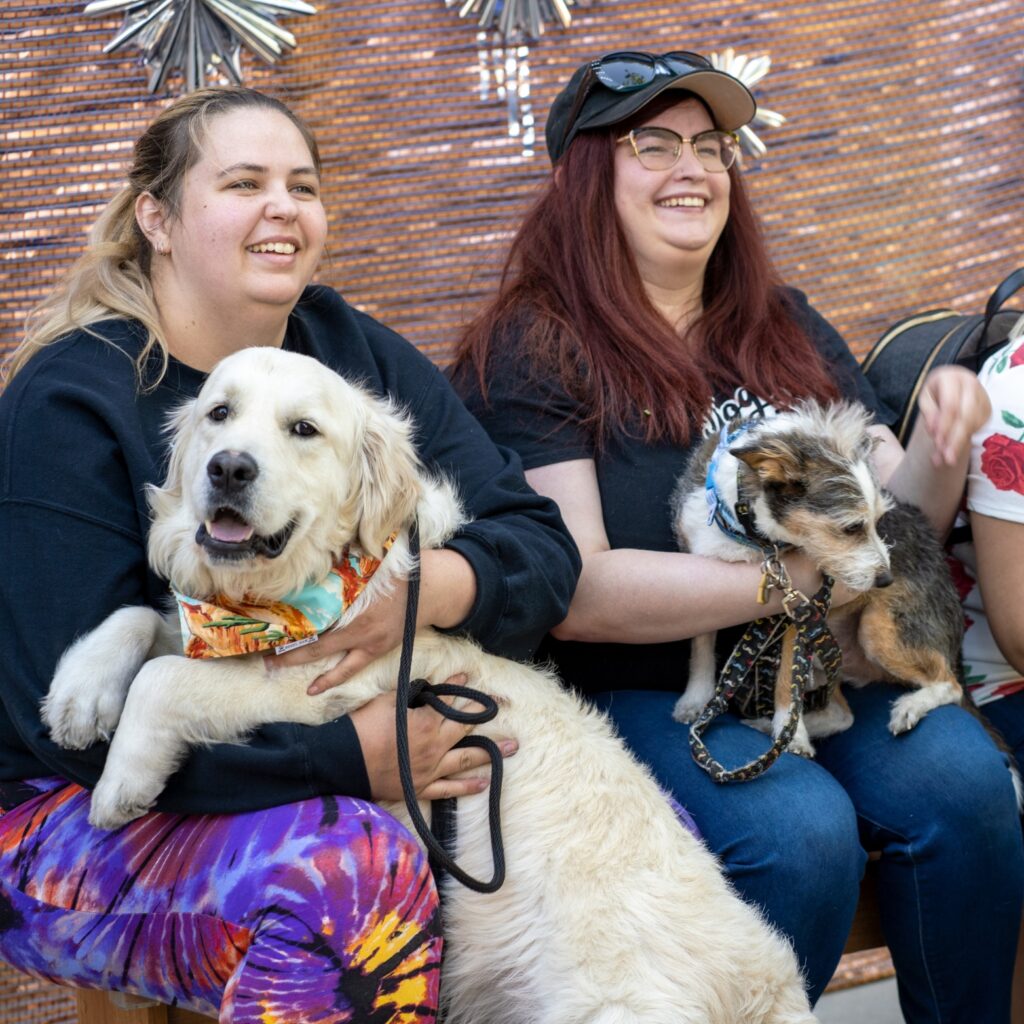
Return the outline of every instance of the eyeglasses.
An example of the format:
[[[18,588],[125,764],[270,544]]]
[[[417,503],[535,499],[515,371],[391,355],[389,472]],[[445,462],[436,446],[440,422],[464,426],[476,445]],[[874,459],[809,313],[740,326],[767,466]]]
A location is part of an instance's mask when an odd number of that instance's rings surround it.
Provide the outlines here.
[[[653,171],[667,171],[678,163],[685,144],[689,144],[704,170],[709,173],[726,172],[735,162],[739,152],[739,141],[733,134],[715,129],[699,132],[692,138],[683,137],[674,131],[666,128],[651,127],[633,130],[616,140],[619,144],[627,141],[631,143],[634,153],[644,168]]]
[[[629,92],[643,87],[655,80],[658,76],[675,76],[687,74],[695,70],[713,68],[711,62],[701,55],[688,51],[673,51],[660,56],[638,51],[621,51],[605,55],[593,61],[590,66],[593,73],[604,86],[618,92]]]

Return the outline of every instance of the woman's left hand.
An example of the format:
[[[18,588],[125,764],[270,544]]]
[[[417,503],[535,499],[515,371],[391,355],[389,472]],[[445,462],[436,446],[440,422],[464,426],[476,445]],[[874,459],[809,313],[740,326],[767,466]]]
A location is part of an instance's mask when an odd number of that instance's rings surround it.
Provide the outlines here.
[[[399,646],[403,639],[408,586],[405,580],[395,581],[389,593],[378,598],[344,628],[325,631],[317,641],[281,655],[266,655],[265,662],[269,668],[305,665],[339,653],[345,655],[334,667],[316,678],[307,689],[308,694],[315,695],[345,682],[377,658]],[[417,621],[418,629],[426,626],[451,627],[462,622],[468,614],[476,594],[475,574],[467,561],[456,552],[445,549],[423,551],[420,564],[421,577]]]
[[[974,373],[958,365],[948,365],[934,369],[928,376],[919,397],[919,409],[934,448],[932,461],[935,466],[955,465],[967,450],[971,436],[989,419],[991,407],[987,394]]]
[[[345,682],[378,657],[398,646],[403,636],[408,585],[405,580],[395,584],[387,596],[374,601],[354,620],[343,629],[325,631],[316,642],[281,655],[268,655],[265,660],[269,668],[303,665],[337,654],[344,654],[342,660],[331,669],[317,677],[307,689],[307,694],[314,695]]]

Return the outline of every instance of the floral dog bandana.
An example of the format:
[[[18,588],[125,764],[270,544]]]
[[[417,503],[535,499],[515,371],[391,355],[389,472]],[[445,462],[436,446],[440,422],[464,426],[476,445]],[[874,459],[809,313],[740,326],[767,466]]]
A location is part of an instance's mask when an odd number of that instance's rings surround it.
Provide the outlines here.
[[[381,559],[354,552],[346,548],[338,562],[323,580],[286,595],[279,601],[264,605],[230,600],[220,594],[206,600],[189,597],[170,587],[177,603],[184,652],[187,657],[200,659],[240,655],[272,650],[281,653],[316,641],[321,633],[336,623],[361,594],[381,564]],[[385,555],[393,544],[398,534],[394,534],[384,543]]]

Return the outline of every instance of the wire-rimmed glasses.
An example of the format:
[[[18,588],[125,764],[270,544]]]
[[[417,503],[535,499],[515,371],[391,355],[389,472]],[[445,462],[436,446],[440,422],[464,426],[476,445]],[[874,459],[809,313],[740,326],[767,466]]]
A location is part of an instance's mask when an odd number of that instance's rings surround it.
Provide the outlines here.
[[[671,169],[678,163],[685,145],[690,145],[704,170],[709,173],[719,173],[727,171],[735,162],[739,153],[739,143],[737,137],[731,133],[715,129],[700,132],[691,138],[687,138],[668,128],[645,127],[633,130],[615,141],[620,144],[628,141],[641,165],[650,171],[663,171]]]

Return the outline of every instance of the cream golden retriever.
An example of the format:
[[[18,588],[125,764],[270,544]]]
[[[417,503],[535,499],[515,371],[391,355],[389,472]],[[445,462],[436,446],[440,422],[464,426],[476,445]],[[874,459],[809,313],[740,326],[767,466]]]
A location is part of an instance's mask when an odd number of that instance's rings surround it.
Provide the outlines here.
[[[425,630],[416,635],[413,675],[439,681],[461,671],[501,705],[498,718],[477,732],[518,738],[520,752],[506,763],[501,812],[508,876],[499,891],[486,896],[446,880],[446,955],[441,994],[450,1024],[805,1024],[813,1023],[793,951],[726,883],[713,856],[678,820],[650,774],[629,753],[603,716],[586,707],[546,672],[489,655],[471,641]],[[390,404],[371,396],[309,358],[263,347],[231,355],[212,372],[197,398],[178,413],[167,483],[150,494],[154,516],[148,551],[153,568],[184,594],[276,599],[326,574],[347,544],[379,556],[392,533],[398,536],[369,584],[341,621],[346,623],[412,567],[406,530],[416,515],[424,546],[440,546],[464,520],[451,486],[424,473],[410,440],[410,423]],[[268,672],[259,653],[200,661],[182,657],[178,623],[142,606],[122,609],[66,651],[44,705],[44,717],[57,743],[78,748],[112,735],[106,767],[92,797],[92,823],[112,829],[146,812],[193,744],[241,741],[262,722],[327,722],[395,685],[398,653],[377,660],[349,682],[313,697],[305,689],[332,661]],[[479,879],[491,876],[486,793],[458,800],[456,859]],[[225,509],[222,454],[248,479]],[[387,808],[408,824],[404,805]]]

